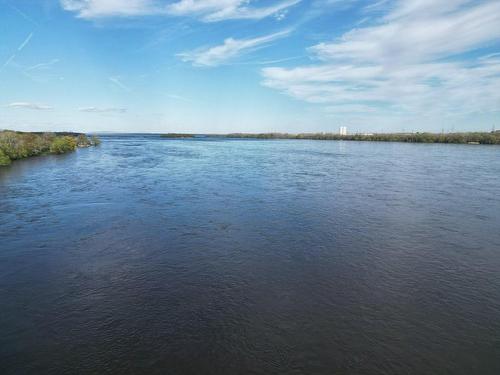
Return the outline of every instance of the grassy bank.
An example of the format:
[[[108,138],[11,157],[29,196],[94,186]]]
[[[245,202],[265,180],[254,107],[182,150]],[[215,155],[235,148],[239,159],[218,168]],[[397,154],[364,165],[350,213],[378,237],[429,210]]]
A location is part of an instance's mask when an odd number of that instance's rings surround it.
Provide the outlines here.
[[[494,132],[477,132],[455,133],[394,133],[372,134],[361,134],[343,135],[331,133],[302,133],[298,134],[278,133],[262,133],[258,134],[238,133],[227,134],[223,137],[232,138],[274,139],[299,139],[324,140],[370,141],[395,142],[420,143],[441,143],[464,144],[500,144],[500,131]]]
[[[85,147],[96,146],[100,144],[100,140],[94,136],[89,138],[85,134],[75,133],[36,133],[18,132],[5,130],[0,132],[0,166],[9,165],[12,161],[29,157],[47,154],[61,154],[73,151],[80,147]]]

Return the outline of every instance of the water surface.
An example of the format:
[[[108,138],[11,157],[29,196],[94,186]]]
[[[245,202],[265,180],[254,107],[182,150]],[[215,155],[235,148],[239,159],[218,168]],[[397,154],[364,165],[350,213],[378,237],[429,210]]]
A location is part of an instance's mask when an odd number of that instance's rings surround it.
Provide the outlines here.
[[[27,159],[0,170],[0,374],[395,374],[500,374],[500,147],[486,146],[279,140],[167,140],[152,136],[107,136],[99,148],[82,149],[74,154]]]

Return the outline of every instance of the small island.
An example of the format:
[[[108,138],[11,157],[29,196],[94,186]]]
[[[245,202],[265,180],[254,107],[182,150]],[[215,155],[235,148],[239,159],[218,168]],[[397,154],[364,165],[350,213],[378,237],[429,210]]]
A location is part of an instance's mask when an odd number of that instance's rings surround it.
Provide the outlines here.
[[[0,166],[10,165],[12,161],[29,157],[50,154],[61,154],[73,151],[79,148],[98,146],[100,142],[99,138],[94,135],[90,137],[82,133],[60,132],[55,133],[39,132],[24,132],[4,130],[0,132]]]

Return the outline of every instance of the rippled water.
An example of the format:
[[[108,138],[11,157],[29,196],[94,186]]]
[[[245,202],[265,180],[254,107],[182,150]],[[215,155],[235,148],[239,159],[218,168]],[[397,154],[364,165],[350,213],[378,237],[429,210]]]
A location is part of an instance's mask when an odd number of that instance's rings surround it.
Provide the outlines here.
[[[500,148],[495,146],[426,145],[321,141],[189,140],[166,140],[146,136],[124,137],[104,137],[101,148],[82,149],[71,155],[41,157],[22,161],[0,171],[0,373],[5,374],[376,374],[500,374]]]

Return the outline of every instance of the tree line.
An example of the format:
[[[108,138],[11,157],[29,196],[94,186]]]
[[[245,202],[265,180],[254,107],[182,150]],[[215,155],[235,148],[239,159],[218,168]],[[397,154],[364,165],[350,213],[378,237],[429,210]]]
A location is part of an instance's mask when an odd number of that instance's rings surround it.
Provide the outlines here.
[[[339,140],[362,141],[396,142],[419,143],[442,143],[465,144],[500,144],[500,131],[494,131],[492,132],[474,132],[452,133],[391,133],[369,134],[360,134],[342,135],[334,133],[301,133],[297,134],[281,133],[258,133],[254,134],[244,133],[232,133],[224,136],[228,138],[242,138],[265,139],[299,139],[322,140]]]

